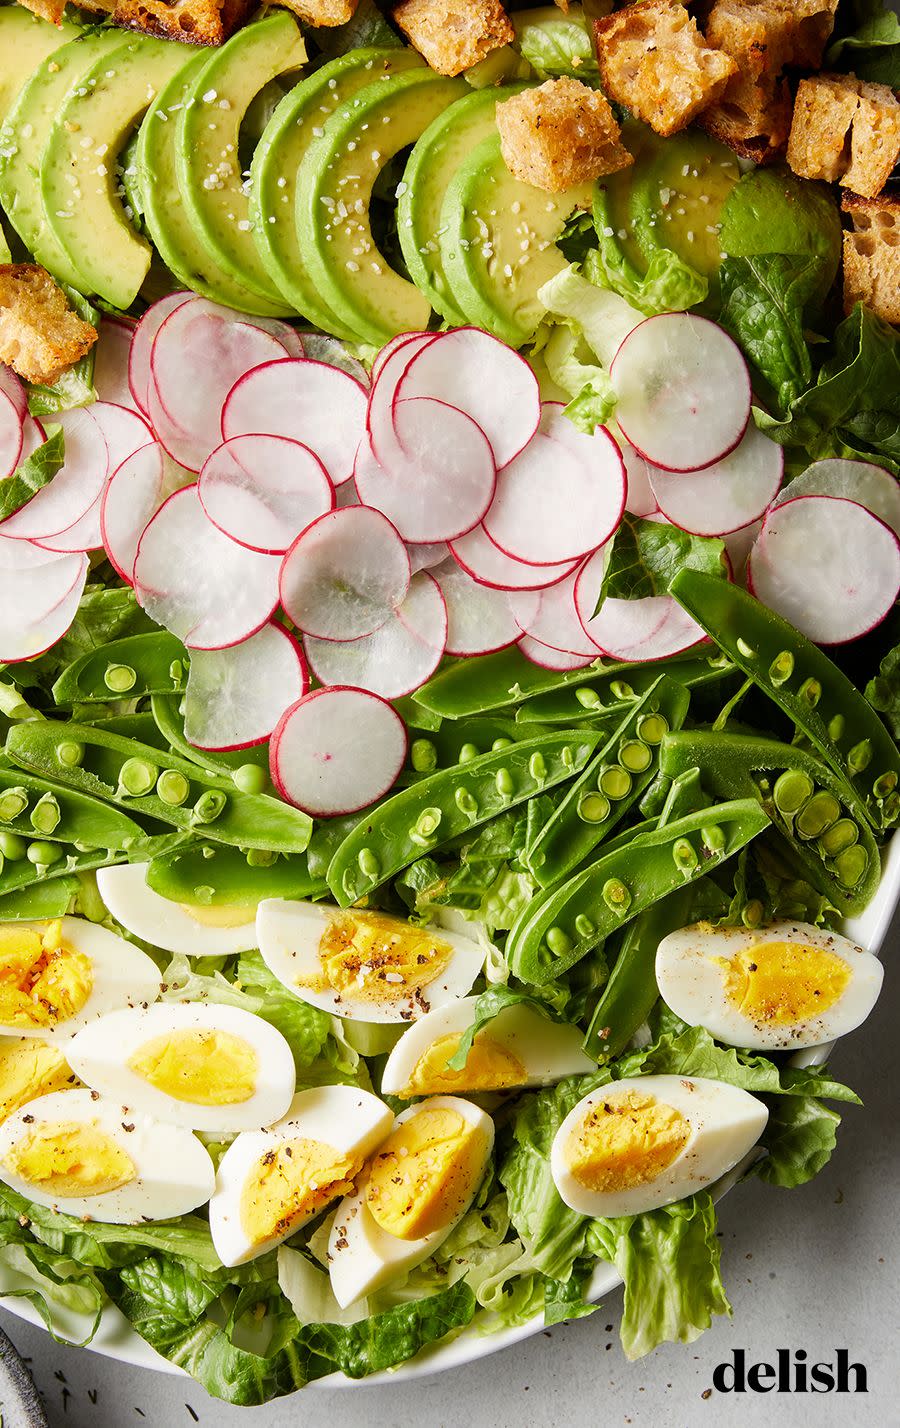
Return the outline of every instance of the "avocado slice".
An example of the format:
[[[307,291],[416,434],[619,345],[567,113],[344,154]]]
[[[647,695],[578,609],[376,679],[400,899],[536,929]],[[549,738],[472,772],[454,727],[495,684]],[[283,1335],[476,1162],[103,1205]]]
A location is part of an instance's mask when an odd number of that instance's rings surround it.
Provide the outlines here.
[[[213,50],[195,75],[177,126],[177,178],[188,218],[197,236],[220,268],[236,282],[282,313],[290,312],[280,291],[268,276],[253,235],[248,195],[244,187],[239,150],[239,137],[242,120],[255,95],[276,76],[299,68],[306,61],[306,49],[295,19],[282,9],[236,32],[221,48]]]
[[[194,229],[185,210],[176,174],[176,153],[177,119],[198,72],[206,63],[209,51],[201,50],[164,86],[149,109],[139,129],[134,160],[144,222],[155,246],[164,262],[180,283],[211,300],[246,312],[264,316],[280,313],[283,309],[268,303],[239,283],[217,263]]]
[[[666,140],[639,160],[632,179],[631,214],[634,234],[644,257],[649,261],[661,250],[670,249],[702,275],[710,279],[717,273],[721,258],[718,226],[724,202],[740,177],[740,170],[733,152],[700,130],[687,130]]]
[[[823,299],[833,283],[841,258],[842,235],[839,208],[832,191],[827,185],[798,178],[785,167],[755,168],[744,174],[731,191],[722,208],[719,240],[723,254],[736,257],[768,253],[795,255],[813,254],[821,259],[822,268],[818,296]]]
[[[251,164],[250,212],[254,237],[265,268],[285,299],[311,322],[348,341],[355,335],[339,321],[309,272],[295,222],[297,174],[309,148],[335,109],[363,88],[390,75],[424,65],[417,53],[409,48],[370,48],[352,51],[331,61],[292,89],[279,104],[263,132]]]
[[[568,264],[557,243],[567,219],[578,209],[591,210],[594,184],[585,183],[559,194],[550,194],[513,178],[502,159],[499,134],[495,133],[478,144],[451,180],[441,212],[440,235],[441,255],[453,298],[470,322],[485,328],[516,348],[532,338],[544,313],[537,294],[540,287]]]
[[[447,322],[462,326],[468,320],[453,300],[444,271],[438,234],[441,226],[441,211],[448,187],[460,164],[482,140],[496,132],[495,110],[498,102],[528,87],[520,83],[503,87],[480,90],[458,100],[432,122],[415,145],[398,191],[397,221],[400,244],[409,273],[419,289]]]
[[[18,5],[0,8],[0,121],[6,116],[33,70],[56,50],[77,37],[81,32],[78,27],[64,20],[58,27],[40,18]]]
[[[134,302],[150,266],[151,246],[133,229],[117,191],[116,159],[155,94],[191,57],[179,43],[140,37],[127,42],[93,66],[76,89],[68,94],[54,121],[41,160],[41,188],[49,226],[79,275],[78,290],[98,296],[118,309],[127,309]]]
[[[393,269],[377,247],[372,232],[369,212],[375,183],[390,159],[416,141],[436,116],[466,92],[465,80],[443,78],[427,69],[416,69],[370,85],[337,109],[326,124],[322,136],[311,145],[299,173],[296,200],[296,219],[299,241],[305,248],[309,269],[342,323],[361,340],[381,346],[399,332],[428,326],[432,304],[413,283]]]
[[[46,268],[57,279],[74,287],[79,287],[80,277],[49,225],[42,195],[40,179],[41,157],[56,116],[68,93],[79,85],[83,77],[100,57],[107,57],[123,44],[122,31],[94,28],[51,53],[29,77],[0,129],[0,204],[34,260]]]

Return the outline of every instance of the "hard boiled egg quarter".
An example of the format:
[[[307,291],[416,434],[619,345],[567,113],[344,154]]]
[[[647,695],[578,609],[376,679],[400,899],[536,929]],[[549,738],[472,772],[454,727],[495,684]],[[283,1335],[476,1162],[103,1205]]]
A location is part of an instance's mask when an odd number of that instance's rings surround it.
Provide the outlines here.
[[[741,1047],[769,1051],[820,1045],[856,1029],[871,1012],[882,986],[883,970],[879,960],[844,937],[808,924],[786,921],[751,930],[742,927],[716,928],[702,922],[679,930],[664,938],[657,951],[656,972],[660,993],[671,1009],[689,1024],[702,1026],[721,1042]]]
[[[260,903],[257,916],[258,947],[271,972],[296,995],[311,1004],[336,1016],[370,1022],[412,1021],[436,1007],[466,995],[484,963],[484,952],[474,941],[458,933],[421,927],[382,913],[351,909],[344,911],[326,904],[270,899]]]
[[[206,1149],[188,1130],[162,1123],[86,1089],[53,1092],[27,1103],[0,1125],[0,1179],[33,1202],[78,1216],[117,1225],[182,1216],[207,1201],[214,1185],[214,1166]]]
[[[561,1124],[551,1147],[551,1172],[560,1196],[573,1211],[594,1217],[631,1215],[663,1206],[690,1195],[722,1176],[742,1159],[760,1137],[769,1116],[763,1103],[739,1088],[706,1078],[651,1075],[626,1078],[592,1091],[577,1104]]]
[[[451,1070],[446,1064],[457,1052],[462,1035],[474,1021],[478,997],[467,997],[433,1010],[406,1029],[391,1051],[382,1075],[381,1092],[406,1098],[443,1093],[490,1091],[551,1084],[565,1076],[587,1074],[597,1068],[582,1050],[582,1032],[575,1026],[554,1022],[526,1005],[511,1005],[503,1009],[488,1025],[476,1034],[463,1070]]]
[[[301,1091],[295,1096],[287,1116],[265,1130],[246,1132],[236,1138],[219,1161],[215,1191],[209,1206],[210,1226],[215,1248],[224,1265],[233,1266],[249,1261],[282,1242],[351,1188],[364,1163],[392,1128],[393,1115],[389,1108],[369,1092],[342,1084]]]
[[[149,887],[146,881],[146,863],[133,863],[99,869],[96,876],[101,897],[114,918],[129,932],[143,941],[165,950],[190,956],[230,956],[256,948],[256,906],[182,904],[164,897]]]
[[[291,1049],[281,1033],[258,1016],[238,1008],[208,1003],[159,1003],[154,1006],[111,1013],[80,1032],[65,1048],[71,1068],[90,1088],[178,1126],[207,1132],[238,1131],[269,1125],[285,1113],[295,1092],[295,1066]]]
[[[31,1037],[5,1038],[0,1038],[0,1123],[25,1103],[45,1094],[79,1085],[78,1079],[69,1066],[59,1045]]]
[[[26,921],[0,924],[0,1034],[64,1039],[112,1009],[148,1004],[158,999],[161,983],[159,970],[148,955],[111,931],[80,918],[66,917],[52,921]]]
[[[342,1201],[335,1214],[328,1247],[329,1269],[333,1291],[342,1308],[406,1273],[427,1258],[447,1236],[469,1208],[483,1178],[493,1149],[494,1128],[492,1119],[468,1100],[452,1096],[436,1096],[414,1105],[397,1117],[393,1131],[378,1149],[363,1174],[359,1190]]]

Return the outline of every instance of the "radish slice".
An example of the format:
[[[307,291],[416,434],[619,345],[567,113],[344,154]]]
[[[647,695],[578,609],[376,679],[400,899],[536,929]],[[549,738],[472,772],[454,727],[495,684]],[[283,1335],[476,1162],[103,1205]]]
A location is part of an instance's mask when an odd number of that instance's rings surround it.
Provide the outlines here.
[[[830,458],[814,463],[782,489],[774,503],[777,506],[801,496],[830,496],[851,500],[864,507],[890,527],[900,537],[900,485],[895,477],[883,468],[870,463],[840,458]]]
[[[777,494],[782,480],[784,464],[783,448],[766,436],[751,421],[740,444],[726,457],[701,471],[686,473],[676,473],[650,466],[649,478],[661,512],[670,521],[684,530],[701,536],[716,536],[731,533],[759,519]]]
[[[586,633],[576,607],[575,597],[577,571],[547,589],[513,597],[513,609],[522,632],[542,644],[568,654],[588,658],[596,658],[598,654],[597,644]]]
[[[6,479],[13,474],[19,464],[23,442],[23,422],[13,398],[0,388],[0,480]]]
[[[420,687],[434,672],[444,652],[447,635],[447,611],[439,586],[428,572],[420,572],[412,578],[406,599],[394,615],[372,635],[351,642],[341,643],[305,637],[305,646],[310,665],[318,679],[325,685],[352,685],[390,699],[402,697]]]
[[[352,641],[373,634],[391,618],[405,600],[410,586],[409,556],[397,531],[382,513],[361,505],[329,513],[312,523],[298,537],[285,556],[280,575],[280,600],[291,621],[306,633],[321,640]]]
[[[137,324],[127,319],[104,317],[100,323],[98,339],[94,351],[93,385],[99,400],[134,410],[140,409],[132,393],[129,382],[129,373],[132,338]]]
[[[748,557],[762,527],[762,520],[757,520],[741,528],[724,536],[723,540],[733,580],[741,584],[745,583]]]
[[[598,614],[594,614],[602,586],[607,552],[600,549],[583,565],[576,580],[575,591],[576,606],[584,631],[604,655],[626,662],[641,662],[669,657],[692,647],[705,638],[704,632],[670,595],[650,596],[634,600],[606,598]]]
[[[162,504],[164,485],[163,449],[152,441],[127,458],[109,480],[101,500],[100,519],[103,542],[108,558],[120,576],[131,585],[134,581],[134,563],[140,538],[147,524]]]
[[[468,326],[443,333],[413,354],[397,385],[396,400],[423,397],[437,398],[465,412],[481,427],[491,445],[498,470],[514,459],[526,446],[538,429],[541,417],[540,391],[537,379],[528,362],[513,349],[481,329]]]
[[[308,355],[304,335],[285,321],[278,319],[270,319],[258,316],[249,316],[242,313],[239,320],[256,327],[274,337],[284,349],[285,353],[291,358],[302,359]]]
[[[514,615],[509,594],[477,583],[460,568],[451,557],[431,572],[441,589],[447,609],[448,627],[446,653],[457,656],[489,653],[509,646],[517,640],[521,632]]]
[[[373,367],[366,417],[366,430],[376,446],[376,435],[388,449],[393,449],[396,445],[393,424],[393,410],[397,387],[405,371],[413,357],[437,339],[438,334],[426,332],[399,334],[380,351]]]
[[[340,369],[356,380],[363,388],[368,388],[370,384],[369,374],[363,364],[349,353],[341,341],[329,334],[311,331],[305,331],[299,334],[302,341],[303,351],[296,355],[305,356],[310,360]]]
[[[96,402],[90,408],[91,414],[99,424],[106,439],[109,456],[109,469],[112,473],[129,457],[152,440],[152,434],[145,420],[137,411],[110,403]],[[62,552],[77,552],[97,549],[103,546],[102,516],[102,491],[87,512],[68,529],[57,535],[44,538],[41,542],[47,549]]]
[[[67,530],[83,517],[102,492],[108,474],[109,462],[107,442],[99,422],[88,408],[78,408],[59,414],[55,419],[63,428],[65,439],[65,463],[51,481],[0,526],[0,533],[17,538],[41,539]]]
[[[338,368],[314,361],[281,360],[265,362],[236,382],[228,393],[221,414],[221,431],[224,439],[261,432],[288,438],[308,446],[321,461],[336,487],[351,478],[356,449],[364,430],[367,393],[360,383]]]
[[[192,298],[192,293],[181,291],[167,295],[152,305],[138,322],[132,335],[128,367],[128,381],[131,394],[138,408],[145,416],[149,417],[149,391],[151,384],[151,356],[153,344],[157,334],[169,315]]]
[[[151,353],[151,380],[159,400],[159,408],[149,396],[150,415],[155,424],[163,412],[172,425],[165,438],[158,432],[173,456],[189,470],[199,471],[208,455],[221,443],[221,415],[224,402],[235,383],[250,370],[285,356],[285,349],[277,338],[204,298],[193,298],[168,316],[157,333]],[[178,433],[177,447],[172,439],[174,431]],[[267,430],[265,424],[254,429]]]
[[[374,360],[371,371],[371,382],[373,386],[380,380],[385,370],[387,362],[400,348],[415,340],[420,344],[434,340],[439,334],[426,331],[412,331],[399,334],[393,338],[381,348]],[[403,367],[396,373],[396,379],[391,386],[390,396],[393,397],[393,392],[397,382],[402,374]],[[412,356],[413,348],[406,354],[407,360]]]
[[[301,647],[282,626],[270,622],[247,640],[221,651],[195,651],[191,659],[184,704],[184,733],[189,742],[197,748],[219,751],[242,749],[267,740],[284,712],[307,692],[308,679]]]
[[[278,602],[278,558],[249,551],[222,534],[205,514],[194,484],[170,496],[148,524],[140,539],[133,571],[137,599],[152,619],[168,629],[193,649],[223,649],[250,637],[270,619]]]
[[[693,471],[721,460],[740,443],[750,417],[751,390],[748,368],[739,348],[723,329],[707,319],[686,313],[667,313],[645,319],[624,338],[613,360],[609,373],[617,394],[616,421],[629,442],[651,463],[670,471]]]
[[[421,570],[432,569],[446,561],[451,552],[447,543],[440,542],[432,544],[408,544],[407,548],[410,564],[411,575]]]
[[[592,663],[594,659],[599,659],[599,654],[596,650],[592,656],[584,657],[557,650],[544,644],[528,635],[523,635],[518,642],[518,647],[523,655],[532,663],[541,668],[562,672],[572,671],[586,667]]]
[[[360,443],[354,473],[356,488],[363,502],[385,513],[407,541],[425,543],[446,541],[464,534],[481,520],[494,498],[496,472],[491,446],[481,429],[466,413],[435,399],[417,398],[394,406],[392,431],[386,418],[380,428],[385,437],[380,460],[375,432]]]
[[[800,496],[770,510],[748,560],[749,586],[762,603],[777,611],[817,644],[840,644],[858,638],[880,623],[893,605],[900,590],[900,545],[893,531],[863,506],[845,499],[823,496]]]
[[[389,791],[402,769],[407,749],[407,735],[402,719],[386,701],[369,692],[353,688],[335,687],[310,693],[285,712],[273,734],[269,753],[272,778],[283,798],[314,817],[328,817],[355,812],[370,805]]]
[[[16,373],[9,367],[0,362],[0,391],[10,398],[21,422],[24,422],[28,414],[27,395],[23,383]]]
[[[536,564],[558,564],[584,555],[609,539],[620,522],[626,495],[625,471],[619,448],[607,430],[600,426],[591,434],[580,433],[564,415],[560,403],[545,403],[542,408],[541,429],[525,449],[499,476],[495,498],[483,522],[486,533],[506,553],[520,561]]]
[[[650,467],[644,458],[622,438],[621,451],[627,479],[626,511],[639,518],[644,518],[658,511],[659,507],[650,480]]]
[[[578,561],[563,562],[557,565],[535,565],[517,560],[500,550],[487,534],[482,523],[464,536],[449,543],[450,552],[459,565],[480,584],[503,590],[524,590],[544,588],[563,578],[577,568]]]
[[[86,582],[88,563],[86,555],[72,555],[36,557],[28,542],[4,542],[0,559],[0,661],[14,663],[30,659],[44,652],[59,640],[72,623]],[[21,545],[30,552],[28,556],[10,550],[12,544]]]
[[[249,435],[226,441],[209,456],[200,473],[198,493],[207,515],[220,530],[246,548],[269,554],[283,554],[303,529],[334,506],[334,488],[322,463],[308,447],[286,438],[266,435]]]

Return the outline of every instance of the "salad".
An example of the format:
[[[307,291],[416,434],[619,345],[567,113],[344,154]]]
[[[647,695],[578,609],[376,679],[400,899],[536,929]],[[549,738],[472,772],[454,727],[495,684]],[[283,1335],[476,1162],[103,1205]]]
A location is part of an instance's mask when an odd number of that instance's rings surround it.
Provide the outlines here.
[[[742,1174],[797,1189],[828,1162],[850,1089],[823,1062],[832,1041],[862,1025],[881,991],[882,964],[845,932],[875,896],[900,812],[900,358],[894,167],[900,154],[900,21],[867,0],[786,5],[714,0],[697,19],[675,0],[521,8],[491,0],[307,0],[249,15],[217,5],[105,4],[100,13],[0,4],[0,1267],[0,1294],[25,1297],[55,1335],[117,1310],[139,1336],[219,1398],[256,1405],[337,1371],[362,1379],[456,1336],[587,1316],[610,1264],[625,1282],[621,1343],[629,1358],[699,1335],[727,1304],[714,1201]]]

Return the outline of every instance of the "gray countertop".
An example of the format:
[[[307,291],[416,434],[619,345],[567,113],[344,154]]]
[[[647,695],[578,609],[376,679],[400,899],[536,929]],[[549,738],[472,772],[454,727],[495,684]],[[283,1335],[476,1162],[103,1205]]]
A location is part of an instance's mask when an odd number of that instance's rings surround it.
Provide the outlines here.
[[[735,1311],[692,1346],[669,1345],[634,1365],[623,1360],[617,1337],[620,1294],[591,1318],[556,1328],[468,1367],[413,1383],[342,1391],[316,1390],[262,1408],[237,1410],[211,1400],[192,1382],[139,1370],[56,1344],[43,1333],[1,1312],[0,1320],[31,1364],[54,1428],[123,1428],[131,1423],[163,1428],[196,1422],[205,1427],[287,1428],[308,1414],[342,1428],[437,1428],[464,1423],[474,1428],[524,1428],[534,1425],[653,1425],[657,1428],[728,1428],[739,1423],[777,1428],[884,1428],[900,1424],[900,1398],[896,1384],[896,1345],[900,1314],[895,1183],[899,1172],[896,1086],[900,1077],[900,1050],[890,964],[900,945],[896,929],[884,948],[889,977],[879,1007],[865,1027],[837,1049],[832,1066],[862,1095],[866,1108],[847,1107],[835,1157],[807,1188],[786,1193],[753,1181],[739,1187],[720,1205],[724,1278]],[[774,1361],[777,1349],[807,1349],[810,1362],[832,1360],[838,1347],[867,1368],[867,1395],[722,1394],[712,1388],[713,1369],[737,1348],[746,1349],[747,1361]]]

